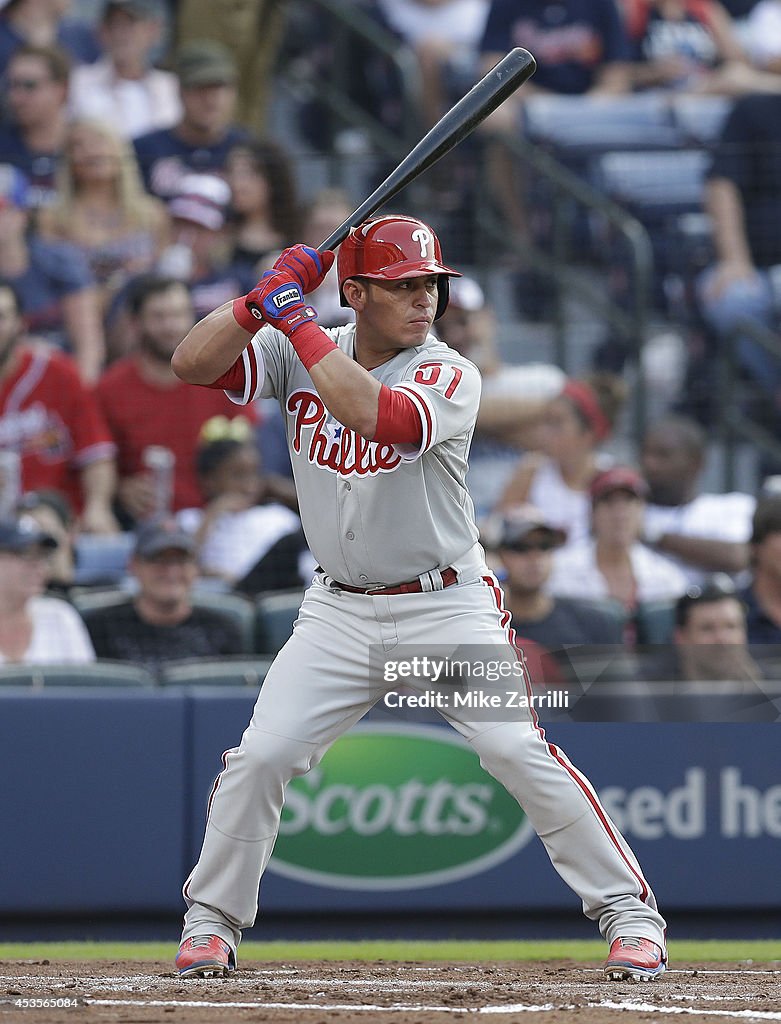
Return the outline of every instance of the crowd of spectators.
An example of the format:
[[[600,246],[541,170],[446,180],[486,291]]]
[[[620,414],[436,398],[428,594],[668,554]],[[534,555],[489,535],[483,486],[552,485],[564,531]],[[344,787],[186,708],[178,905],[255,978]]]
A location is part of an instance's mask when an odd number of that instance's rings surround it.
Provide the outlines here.
[[[0,565],[1,661],[129,659],[157,668],[163,659],[239,653],[234,623],[192,603],[198,591],[256,597],[304,587],[314,568],[302,534],[279,411],[262,401],[247,410],[219,391],[185,386],[171,372],[170,355],[194,321],[252,286],[282,248],[298,240],[318,244],[352,211],[354,198],[336,186],[306,193],[287,144],[266,134],[268,91],[286,12],[277,0],[242,5],[243,31],[230,4],[166,3],[161,0],[103,0],[91,24],[59,4],[13,0],[0,6],[0,67],[4,99],[0,130]],[[701,493],[707,436],[697,422],[671,408],[639,437],[636,464],[616,460],[613,445],[630,397],[625,375],[586,371],[573,378],[552,362],[510,362],[500,356],[497,319],[481,267],[451,283],[450,307],[436,327],[443,340],[479,365],[484,387],[472,451],[470,484],[518,636],[566,674],[565,648],[606,645],[638,651],[644,642],[644,607],[666,605],[671,660],[682,679],[703,671],[708,659],[681,654],[688,643],[774,645],[781,636],[781,575],[775,568],[781,525],[778,502],[746,493]],[[744,326],[777,329],[781,165],[776,116],[781,98],[781,47],[775,47],[778,0],[741,5],[737,0],[545,0],[521,6],[506,0],[354,0],[416,54],[422,82],[421,127],[431,125],[480,73],[514,45],[529,47],[540,65],[532,82],[498,110],[468,158],[485,159],[508,222],[522,237],[529,230],[522,177],[491,149],[491,139],[524,130],[527,105],[539,96],[624,96],[644,90],[723,95],[732,103],[702,188],[711,219],[715,260],[697,281],[698,308],[716,346],[736,330],[742,370],[781,420],[781,361]],[[123,592],[123,599],[90,616],[88,634],[67,600],[96,581],[82,576],[89,550],[106,555],[96,582]],[[312,299],[327,326],[346,322],[333,274]],[[712,573],[727,574],[732,589],[713,597]],[[730,663],[752,678],[754,655]],[[447,213],[433,190],[431,220]],[[251,47],[259,23],[267,26],[262,47]],[[47,649],[41,630],[63,633]],[[704,613],[725,612],[723,628]]]

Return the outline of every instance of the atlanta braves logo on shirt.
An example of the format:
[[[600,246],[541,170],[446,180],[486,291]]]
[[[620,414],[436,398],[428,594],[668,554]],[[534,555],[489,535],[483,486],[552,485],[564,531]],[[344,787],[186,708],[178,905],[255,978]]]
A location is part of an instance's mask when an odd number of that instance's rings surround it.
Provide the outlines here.
[[[304,454],[309,462],[342,476],[373,476],[383,472],[392,472],[401,464],[402,459],[393,446],[369,441],[352,431],[338,424],[335,430],[327,425],[328,413],[324,404],[316,393],[306,390],[298,390],[291,393],[287,400],[286,407],[288,414],[294,418],[293,451],[297,454]],[[303,436],[304,428],[312,428],[307,441]]]

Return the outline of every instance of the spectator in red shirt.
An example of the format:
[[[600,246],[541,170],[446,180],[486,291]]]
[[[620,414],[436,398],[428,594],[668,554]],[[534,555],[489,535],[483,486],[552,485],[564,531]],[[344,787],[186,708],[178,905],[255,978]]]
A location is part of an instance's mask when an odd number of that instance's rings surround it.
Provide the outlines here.
[[[159,512],[153,479],[144,467],[144,452],[151,446],[166,446],[175,457],[171,511],[202,505],[203,500],[195,470],[195,454],[200,433],[205,423],[215,416],[234,417],[247,414],[247,410],[232,403],[221,391],[189,387],[174,375],[169,362],[175,348],[194,323],[192,296],[187,284],[173,278],[150,276],[138,279],[129,296],[129,310],[136,346],[130,354],[111,365],[98,382],[96,394],[118,448],[118,513],[128,527]]]
[[[52,489],[65,495],[80,515],[79,527],[86,532],[105,533],[115,532],[118,526],[110,508],[115,486],[115,446],[95,400],[82,382],[74,360],[47,345],[33,342],[25,336],[20,297],[12,283],[0,279],[0,450],[9,449],[18,452],[21,458],[21,491]]]

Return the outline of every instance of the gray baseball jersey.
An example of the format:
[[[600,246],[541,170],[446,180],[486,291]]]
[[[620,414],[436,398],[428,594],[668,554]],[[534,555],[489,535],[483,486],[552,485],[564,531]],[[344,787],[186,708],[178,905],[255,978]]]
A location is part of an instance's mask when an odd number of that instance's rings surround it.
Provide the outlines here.
[[[267,326],[254,336],[244,353],[245,386],[242,394],[228,393],[240,405],[259,397],[276,397],[282,407],[305,535],[312,551],[322,568],[334,579],[355,586],[390,585],[409,580],[432,569],[457,568],[460,579],[476,576],[484,568],[472,502],[465,484],[468,454],[480,399],[480,373],[473,364],[430,334],[424,344],[401,352],[371,372],[378,381],[411,397],[420,418],[423,438],[419,449],[370,442],[333,420],[285,335]],[[326,331],[344,353],[353,357],[355,326],[350,325]]]

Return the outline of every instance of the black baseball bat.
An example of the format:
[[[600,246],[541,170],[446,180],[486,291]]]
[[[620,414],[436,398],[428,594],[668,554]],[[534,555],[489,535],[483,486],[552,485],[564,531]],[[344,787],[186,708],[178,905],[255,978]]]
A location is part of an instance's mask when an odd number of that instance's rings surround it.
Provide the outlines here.
[[[342,242],[352,228],[361,223],[463,140],[507,98],[529,79],[536,69],[536,61],[530,52],[518,46],[510,51],[439,120],[367,199],[318,246],[320,252],[334,249]],[[261,309],[254,304],[248,304],[253,316],[262,319]]]
[[[530,52],[518,46],[510,51],[439,120],[391,173],[361,205],[318,246],[319,251],[332,250],[345,238],[351,229],[369,217],[411,182],[461,142],[507,98],[529,79],[536,69],[536,61]]]

